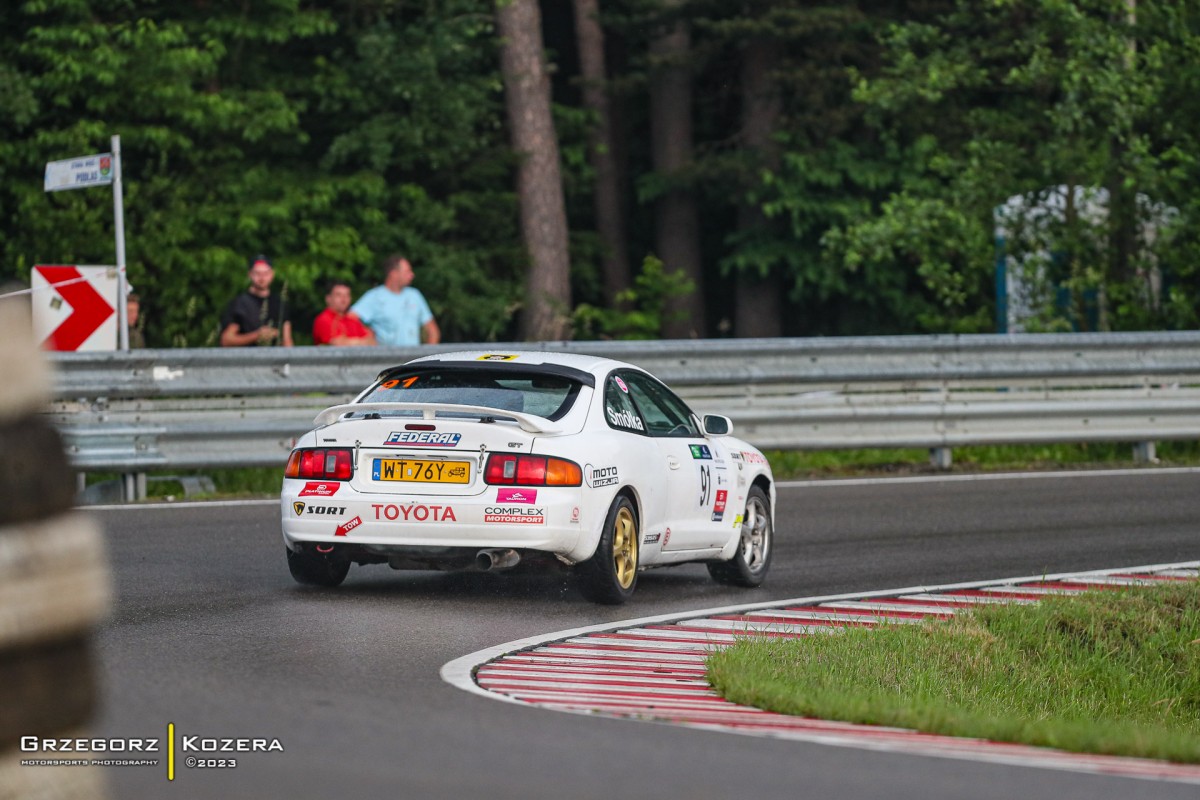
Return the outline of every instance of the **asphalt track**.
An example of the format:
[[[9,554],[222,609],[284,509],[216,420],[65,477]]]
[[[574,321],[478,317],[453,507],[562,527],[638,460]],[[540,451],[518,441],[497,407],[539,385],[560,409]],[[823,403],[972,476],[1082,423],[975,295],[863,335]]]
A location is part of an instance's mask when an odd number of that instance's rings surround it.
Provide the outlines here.
[[[613,610],[584,602],[564,575],[452,575],[357,568],[335,593],[294,586],[284,564],[276,504],[98,510],[107,529],[118,594],[117,611],[96,640],[105,704],[92,734],[105,737],[164,737],[168,722],[179,736],[278,738],[285,752],[195,755],[238,758],[235,769],[188,768],[178,753],[175,781],[167,783],[165,767],[104,767],[116,798],[357,797],[421,798],[820,797],[849,798],[1193,798],[1195,785],[1076,774],[1043,769],[874,752],[544,711],[480,698],[441,681],[439,668],[466,653],[549,632],[671,612],[792,598],[1200,559],[1200,531],[1196,503],[1200,473],[1151,471],[1128,474],[941,482],[912,481],[806,485],[780,490],[775,561],[766,587],[753,591],[721,588],[696,566],[643,573],[633,603]]]

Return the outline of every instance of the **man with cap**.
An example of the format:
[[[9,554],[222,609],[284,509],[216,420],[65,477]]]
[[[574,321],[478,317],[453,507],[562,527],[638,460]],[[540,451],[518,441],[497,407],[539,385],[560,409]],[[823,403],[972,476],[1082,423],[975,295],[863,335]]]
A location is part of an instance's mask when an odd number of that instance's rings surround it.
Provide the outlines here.
[[[229,303],[221,319],[220,346],[227,347],[281,344],[287,347],[293,346],[292,329],[284,299],[278,294],[271,294],[270,287],[275,275],[271,263],[265,256],[260,255],[251,261],[248,272],[250,287]]]

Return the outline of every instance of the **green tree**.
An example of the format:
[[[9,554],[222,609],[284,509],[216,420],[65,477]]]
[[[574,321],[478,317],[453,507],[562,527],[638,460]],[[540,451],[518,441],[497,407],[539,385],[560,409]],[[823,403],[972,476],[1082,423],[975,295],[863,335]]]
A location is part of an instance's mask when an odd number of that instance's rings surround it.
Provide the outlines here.
[[[913,310],[922,329],[984,329],[993,259],[993,211],[1011,196],[1023,195],[1033,213],[1044,214],[1046,197],[1062,185],[1065,197],[1076,197],[1076,187],[1107,190],[1111,197],[1099,243],[1086,215],[1067,202],[1055,240],[1034,245],[1056,255],[1046,276],[1072,291],[1075,303],[1043,314],[1088,327],[1080,304],[1087,291],[1112,299],[1094,324],[1119,327],[1180,323],[1167,317],[1168,307],[1138,287],[1161,261],[1156,251],[1171,242],[1173,230],[1155,228],[1155,242],[1128,243],[1148,230],[1146,215],[1160,202],[1172,203],[1196,173],[1181,154],[1191,145],[1196,100],[1177,96],[1175,70],[1195,81],[1194,57],[1196,20],[1195,3],[1164,3],[1135,17],[1127,0],[1009,0],[984,4],[961,1],[934,20],[893,26],[886,35],[887,68],[879,77],[860,76],[855,98],[869,106],[868,117],[897,156],[901,180],[892,195],[871,213],[840,227],[827,239],[843,270],[867,273],[904,265],[918,278],[925,304]],[[1175,93],[1174,108],[1163,101]],[[1150,202],[1134,202],[1141,192]]]
[[[297,1],[189,3],[59,0],[4,6],[0,75],[6,78],[0,108],[11,134],[0,143],[0,211],[4,211],[3,275],[24,278],[34,263],[112,263],[111,204],[98,191],[42,194],[39,177],[45,161],[107,149],[109,134],[122,135],[130,282],[141,292],[150,345],[212,345],[222,305],[242,286],[248,256],[269,253],[300,317],[318,311],[325,277],[351,278],[361,289],[376,282],[378,258],[399,249],[411,256],[447,338],[497,338],[508,334],[517,287],[512,192],[496,189],[509,163],[496,117],[500,99],[489,6],[485,1],[449,0],[434,15],[423,2],[301,4]]]

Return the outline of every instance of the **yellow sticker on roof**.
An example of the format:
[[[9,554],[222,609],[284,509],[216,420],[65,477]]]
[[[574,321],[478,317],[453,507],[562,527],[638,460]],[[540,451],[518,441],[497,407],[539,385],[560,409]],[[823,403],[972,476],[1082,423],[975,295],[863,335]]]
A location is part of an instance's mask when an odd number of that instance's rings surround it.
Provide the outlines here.
[[[516,360],[519,356],[516,354],[486,354],[477,358],[477,360],[494,361],[509,361]]]

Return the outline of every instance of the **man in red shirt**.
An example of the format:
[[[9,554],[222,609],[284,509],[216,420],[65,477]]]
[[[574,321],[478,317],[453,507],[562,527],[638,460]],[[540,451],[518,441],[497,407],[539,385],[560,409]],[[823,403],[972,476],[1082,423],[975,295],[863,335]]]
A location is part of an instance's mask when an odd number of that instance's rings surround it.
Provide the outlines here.
[[[352,303],[351,289],[348,283],[338,280],[330,282],[326,296],[327,308],[315,319],[313,327],[313,340],[315,345],[349,346],[360,346],[373,345],[377,343],[373,333],[355,316],[346,314]]]

